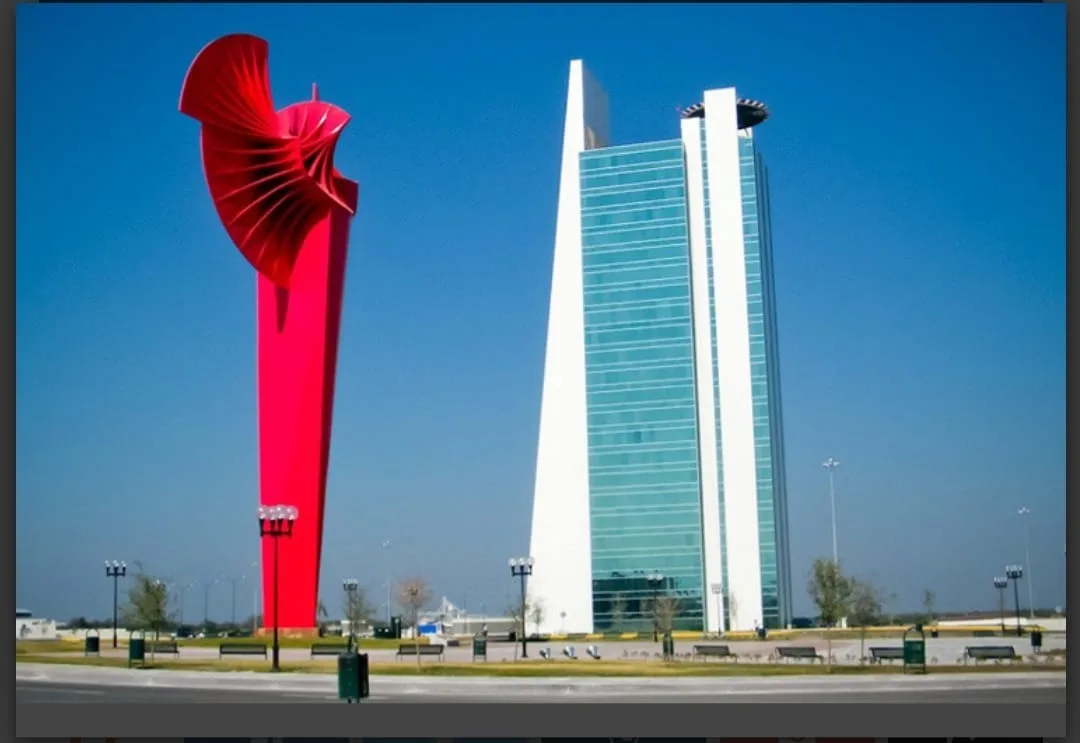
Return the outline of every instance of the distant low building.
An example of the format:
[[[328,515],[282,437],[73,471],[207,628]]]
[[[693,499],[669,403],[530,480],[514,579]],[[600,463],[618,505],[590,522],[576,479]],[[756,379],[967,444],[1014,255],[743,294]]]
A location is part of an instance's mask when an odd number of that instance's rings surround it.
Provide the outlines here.
[[[58,638],[58,629],[56,620],[34,618],[32,611],[24,609],[16,609],[15,616],[15,631],[17,640],[52,640]]]

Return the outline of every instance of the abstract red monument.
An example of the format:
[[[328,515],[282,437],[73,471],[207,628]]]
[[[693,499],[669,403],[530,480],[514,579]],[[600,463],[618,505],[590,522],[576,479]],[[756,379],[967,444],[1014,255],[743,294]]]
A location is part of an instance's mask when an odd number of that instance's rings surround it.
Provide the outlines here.
[[[276,111],[270,94],[267,41],[240,33],[216,39],[197,55],[184,79],[179,111],[200,123],[203,166],[211,198],[228,235],[257,273],[257,349],[260,504],[296,506],[299,514],[291,538],[280,540],[278,617],[274,617],[271,539],[262,540],[263,625],[299,630],[316,628],[325,494],[349,223],[357,208],[358,184],[343,177],[333,166],[334,148],[350,117],[344,110],[319,100],[315,86],[311,100]]]

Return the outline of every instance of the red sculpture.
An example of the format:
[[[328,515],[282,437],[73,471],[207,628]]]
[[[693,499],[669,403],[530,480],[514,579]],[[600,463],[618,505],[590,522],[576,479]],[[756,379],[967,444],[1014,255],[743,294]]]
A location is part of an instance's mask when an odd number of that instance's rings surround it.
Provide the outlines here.
[[[270,93],[267,41],[239,33],[214,40],[197,55],[184,79],[179,111],[201,122],[202,159],[210,195],[228,235],[257,273],[257,345],[260,487],[260,504],[296,506],[299,515],[291,538],[280,542],[279,616],[268,599],[273,593],[269,539],[263,544],[263,625],[302,630],[316,628],[324,508],[338,343],[349,226],[358,202],[358,184],[343,177],[333,166],[334,148],[350,116],[338,107],[320,101],[314,85],[312,100],[275,111]]]

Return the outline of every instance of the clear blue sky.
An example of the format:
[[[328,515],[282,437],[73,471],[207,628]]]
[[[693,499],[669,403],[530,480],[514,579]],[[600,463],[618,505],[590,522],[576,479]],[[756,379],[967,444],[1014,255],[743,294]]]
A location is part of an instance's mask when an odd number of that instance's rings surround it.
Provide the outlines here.
[[[515,590],[505,560],[527,550],[568,61],[580,56],[610,93],[616,144],[677,137],[676,108],[698,102],[704,89],[731,85],[769,104],[773,117],[759,131],[771,174],[796,610],[809,611],[804,579],[811,560],[830,551],[825,457],[838,457],[839,544],[846,565],[897,593],[899,608],[915,608],[927,586],[936,591],[940,610],[995,606],[991,580],[1006,562],[1025,560],[1018,506],[1030,506],[1034,587],[1039,605],[1061,604],[1065,593],[1065,400],[1064,5],[831,5],[332,6],[164,5],[19,5],[17,20],[17,602],[46,616],[108,615],[112,597],[100,564],[107,558],[144,561],[154,573],[186,581],[247,573],[258,554],[253,272],[226,238],[206,193],[199,160],[197,124],[176,112],[186,66],[205,43],[227,32],[250,32],[270,41],[273,91],[278,106],[309,97],[311,84],[354,116],[338,148],[339,169],[362,184],[347,279],[327,509],[323,594],[336,608],[342,577],[358,576],[378,597],[386,566],[379,542],[391,539],[394,575],[420,574],[454,601],[501,612]],[[211,593],[211,614],[228,618],[229,591],[225,583]],[[188,618],[203,613],[200,591],[189,595]],[[241,594],[239,613],[248,614],[250,587]]]

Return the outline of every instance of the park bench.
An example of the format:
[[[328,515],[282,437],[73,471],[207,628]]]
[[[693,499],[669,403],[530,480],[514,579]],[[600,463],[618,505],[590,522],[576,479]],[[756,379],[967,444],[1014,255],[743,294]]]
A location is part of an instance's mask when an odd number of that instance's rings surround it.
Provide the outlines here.
[[[993,630],[975,630],[972,634],[973,637],[993,637],[997,636],[997,632]]]
[[[227,655],[246,655],[267,657],[267,644],[245,643],[221,643],[219,646],[219,657],[223,657]]]
[[[869,650],[871,663],[875,663],[879,664],[883,661],[903,660],[903,647],[871,647]]]
[[[150,641],[146,643],[146,652],[153,654],[169,654],[179,656],[179,650],[178,643],[174,641]]]
[[[824,662],[824,659],[813,646],[793,646],[791,647],[777,647],[776,650],[777,657],[784,660],[809,660],[813,661]]]
[[[310,648],[310,653],[312,658],[319,656],[336,656],[342,654],[347,650],[348,646],[340,643],[313,643]]]
[[[397,652],[395,658],[410,656],[414,657],[419,656],[434,656],[442,659],[444,654],[444,647],[440,645],[424,644],[426,645],[400,644]]]
[[[981,660],[1007,660],[1014,661],[1020,659],[1012,645],[1000,645],[996,646],[969,646],[965,648],[964,664],[966,664],[969,659],[977,662]]]
[[[700,644],[693,646],[693,656],[700,656],[705,660],[710,657],[737,659],[737,655],[732,652],[729,645]]]

